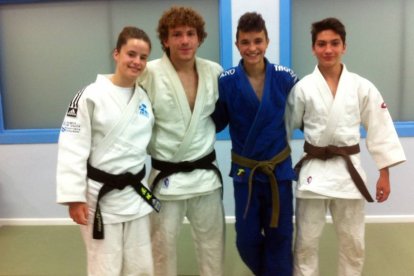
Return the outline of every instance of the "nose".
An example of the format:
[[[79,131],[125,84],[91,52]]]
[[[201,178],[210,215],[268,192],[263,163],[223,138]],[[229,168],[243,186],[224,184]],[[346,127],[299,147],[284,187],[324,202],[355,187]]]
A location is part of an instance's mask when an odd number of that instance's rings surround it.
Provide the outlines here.
[[[187,42],[188,44],[189,38],[189,36],[185,34],[182,36],[182,41],[181,39],[182,43],[186,44]]]
[[[325,51],[327,52],[331,52],[332,50],[332,46],[329,44],[327,44]]]
[[[257,48],[256,47],[255,43],[249,43],[248,48],[249,51],[253,51]]]
[[[132,61],[136,64],[141,64],[146,61],[144,60],[146,59],[143,59],[139,56],[138,56]]]

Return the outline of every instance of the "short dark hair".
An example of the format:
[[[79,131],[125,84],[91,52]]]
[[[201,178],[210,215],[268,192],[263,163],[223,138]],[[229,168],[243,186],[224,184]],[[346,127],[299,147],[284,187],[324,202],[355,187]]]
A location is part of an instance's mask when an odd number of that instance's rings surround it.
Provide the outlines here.
[[[205,22],[202,16],[197,12],[191,8],[187,7],[183,7],[173,6],[168,10],[164,12],[162,16],[159,20],[157,30],[159,39],[161,43],[162,49],[169,54],[163,43],[168,37],[169,28],[173,28],[181,26],[185,26],[194,27],[196,30],[200,45],[201,45],[204,40],[207,36],[207,32],[205,30]]]
[[[259,14],[255,12],[246,12],[246,13],[242,15],[239,19],[237,29],[236,36],[236,40],[237,42],[239,36],[239,32],[252,32],[250,31],[259,32],[264,31],[266,39],[268,39],[268,34],[264,19],[262,18],[261,14]]]
[[[312,45],[315,45],[317,35],[321,32],[327,30],[331,30],[336,33],[341,37],[343,44],[345,44],[346,40],[346,32],[345,27],[339,19],[333,17],[329,17],[324,19],[323,20],[312,23],[311,30],[312,41]]]

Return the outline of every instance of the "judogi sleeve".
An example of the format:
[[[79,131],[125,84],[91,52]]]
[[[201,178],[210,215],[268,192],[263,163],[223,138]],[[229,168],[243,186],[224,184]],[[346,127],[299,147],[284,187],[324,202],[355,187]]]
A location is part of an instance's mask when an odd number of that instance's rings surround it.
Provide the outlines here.
[[[226,94],[224,82],[219,80],[218,86],[219,88],[219,96],[217,101],[216,104],[214,113],[212,115],[213,120],[216,126],[216,132],[220,132],[221,131],[228,125],[229,120],[228,109],[227,111]]]
[[[361,110],[361,117],[362,123],[367,133],[366,140],[367,148],[379,169],[396,165],[406,160],[405,155],[394,126],[393,121],[387,108],[387,106],[380,93],[374,85],[367,80],[363,80],[362,85],[362,91],[365,92],[360,100]]]
[[[87,180],[87,174],[86,170],[87,162],[90,153],[92,136],[91,135],[91,113],[93,109],[93,102],[88,102],[84,94],[88,88],[78,92],[72,101],[65,116],[60,132],[58,144],[57,177],[57,202],[62,204],[70,202],[86,202]]]
[[[301,85],[297,83],[291,90],[290,95],[289,93],[287,104],[285,117],[286,119],[286,126],[288,136],[290,139],[294,129],[303,128],[303,120],[305,109],[305,102],[303,90],[301,89]]]

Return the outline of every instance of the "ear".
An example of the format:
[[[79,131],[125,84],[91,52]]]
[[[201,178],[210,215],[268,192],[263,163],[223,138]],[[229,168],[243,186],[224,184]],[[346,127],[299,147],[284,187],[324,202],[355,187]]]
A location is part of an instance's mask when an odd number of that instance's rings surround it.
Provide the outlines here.
[[[162,43],[163,43],[164,48],[169,48],[169,46],[168,39],[164,39]]]
[[[238,45],[238,41],[236,39],[235,44],[236,48],[239,50],[240,50]]]
[[[115,61],[117,61],[117,60],[119,56],[119,51],[115,48],[113,51],[112,55]]]

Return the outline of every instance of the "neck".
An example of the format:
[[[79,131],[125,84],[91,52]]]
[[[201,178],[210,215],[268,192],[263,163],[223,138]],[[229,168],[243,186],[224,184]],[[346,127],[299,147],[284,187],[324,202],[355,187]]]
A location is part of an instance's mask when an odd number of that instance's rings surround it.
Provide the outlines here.
[[[169,57],[170,60],[173,66],[177,72],[190,72],[195,71],[196,66],[195,65],[195,59],[185,60],[179,60]]]
[[[133,87],[135,84],[135,80],[131,80],[126,78],[124,78],[116,74],[114,74],[111,78],[112,83],[117,86],[126,88]]]
[[[342,68],[343,68],[342,64],[338,64],[337,66],[329,67],[324,67],[318,66],[319,70],[326,80],[328,78],[331,79],[339,79],[340,76],[342,72]]]
[[[256,64],[243,64],[243,67],[249,77],[254,77],[252,78],[259,77],[265,75],[265,65],[264,61]]]

